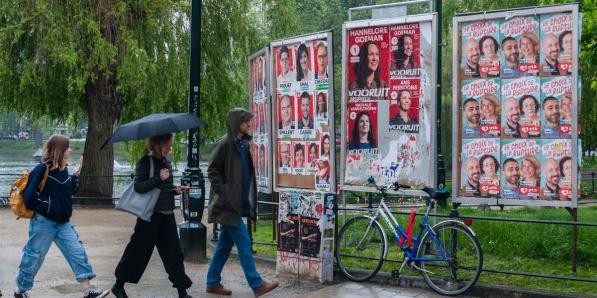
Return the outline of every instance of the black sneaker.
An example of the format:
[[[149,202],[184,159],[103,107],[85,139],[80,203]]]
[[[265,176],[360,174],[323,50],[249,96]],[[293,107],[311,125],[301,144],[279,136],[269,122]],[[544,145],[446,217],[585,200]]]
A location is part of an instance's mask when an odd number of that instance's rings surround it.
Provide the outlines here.
[[[26,292],[25,292],[18,294],[15,292],[14,294],[14,298],[30,298],[29,294]]]
[[[124,288],[125,287],[117,287],[115,284],[111,289],[111,291],[114,295],[117,298],[128,298],[128,296],[125,291]]]
[[[86,298],[101,298],[106,297],[109,293],[109,291],[107,290],[101,289],[94,286],[90,286],[88,290],[88,294],[83,297]]]

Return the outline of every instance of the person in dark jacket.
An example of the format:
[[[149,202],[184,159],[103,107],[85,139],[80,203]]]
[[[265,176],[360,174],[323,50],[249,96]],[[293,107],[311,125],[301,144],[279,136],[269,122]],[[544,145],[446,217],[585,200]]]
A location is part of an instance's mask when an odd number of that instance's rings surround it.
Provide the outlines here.
[[[138,283],[152,255],[154,246],[157,248],[169,278],[175,288],[177,288],[179,297],[191,298],[185,290],[191,287],[192,282],[185,272],[184,257],[180,243],[174,213],[174,198],[176,194],[180,194],[183,189],[179,186],[175,187],[173,183],[172,166],[167,157],[171,150],[172,144],[172,134],[167,134],[152,137],[148,139],[147,146],[151,154],[143,157],[136,163],[134,190],[139,193],[146,193],[155,188],[161,189],[150,223],[138,218],[131,238],[115,270],[116,282],[112,288],[112,293],[119,298],[128,297],[124,289],[125,283]],[[154,161],[154,176],[150,178],[150,158]]]
[[[225,288],[221,283],[221,272],[228,259],[232,246],[236,244],[240,261],[246,278],[256,297],[263,295],[277,287],[279,282],[264,281],[256,269],[252,253],[251,242],[247,228],[241,217],[245,216],[255,219],[256,215],[256,184],[255,171],[249,147],[252,114],[243,108],[234,108],[228,113],[226,122],[228,132],[225,138],[217,144],[212,154],[213,158],[208,168],[208,176],[211,183],[210,197],[208,211],[208,222],[221,224],[221,228],[217,246],[212,257],[207,277],[207,293],[213,293],[223,295],[231,295],[231,291]]]
[[[67,161],[70,155],[69,139],[61,135],[52,135],[48,140],[43,151],[42,162],[36,166],[30,174],[23,196],[26,206],[36,214],[31,218],[29,228],[29,237],[25,246],[16,279],[17,288],[14,294],[15,298],[29,297],[27,291],[33,288],[34,279],[43,262],[52,242],[56,243],[73,271],[76,279],[80,283],[85,298],[106,297],[110,292],[90,285],[90,280],[96,276],[88,260],[85,249],[74,226],[70,221],[72,213],[72,196],[78,189],[78,178],[81,168],[82,158],[73,175],[69,175],[67,168]],[[40,192],[40,185],[48,169],[48,175],[44,189]]]

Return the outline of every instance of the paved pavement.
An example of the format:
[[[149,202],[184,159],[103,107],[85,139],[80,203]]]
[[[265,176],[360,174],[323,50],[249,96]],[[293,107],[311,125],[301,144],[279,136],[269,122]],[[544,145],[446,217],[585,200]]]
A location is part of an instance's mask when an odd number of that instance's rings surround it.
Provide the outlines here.
[[[407,288],[403,288],[391,286],[387,286],[369,283],[344,282],[339,284],[328,286],[322,289],[314,291],[310,293],[298,296],[304,298],[330,298],[334,297],[351,298],[362,298],[366,297],[375,298],[433,298],[445,297],[427,289]]]
[[[111,209],[94,209],[76,208],[72,219],[86,248],[91,263],[98,277],[92,283],[108,289],[114,281],[113,271],[132,233],[135,220],[133,216]],[[313,298],[342,297],[439,297],[429,290],[346,282],[332,285],[324,285],[291,276],[276,276],[274,264],[258,261],[257,268],[266,279],[279,279],[280,287],[265,297],[309,297]],[[27,239],[28,220],[16,220],[8,208],[0,208],[0,271],[0,289],[5,297],[11,297],[15,287],[14,278],[21,256],[21,251]],[[32,297],[81,297],[79,288],[68,265],[58,249],[53,244],[35,280],[34,288],[30,293]],[[176,297],[176,290],[172,288],[156,250],[139,284],[132,285],[127,284],[126,289],[130,297]],[[232,258],[225,267],[223,273],[223,284],[234,291],[232,297],[253,297],[252,292],[248,286],[237,258]],[[215,295],[206,295],[205,290],[205,277],[209,265],[199,263],[185,262],[186,270],[194,283],[189,292],[193,297],[222,297]],[[209,225],[207,231],[212,231]]]

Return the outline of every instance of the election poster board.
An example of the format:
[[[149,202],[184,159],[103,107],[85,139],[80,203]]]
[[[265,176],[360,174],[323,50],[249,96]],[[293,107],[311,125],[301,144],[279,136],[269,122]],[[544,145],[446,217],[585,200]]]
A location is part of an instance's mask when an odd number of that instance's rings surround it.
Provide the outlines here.
[[[272,158],[271,141],[271,116],[270,112],[271,108],[270,91],[269,62],[269,48],[264,48],[249,57],[248,61],[249,67],[249,78],[250,110],[253,115],[252,124],[253,147],[251,145],[251,151],[257,184],[258,192],[271,194],[272,190],[272,171],[271,162]]]
[[[327,31],[276,41],[271,44],[271,52],[272,96],[273,100],[272,113],[274,159],[273,160],[273,181],[275,190],[298,189],[326,192],[335,192],[335,141],[334,118],[332,42],[331,32]]]
[[[436,178],[436,62],[436,29],[437,16],[432,14],[396,18],[348,22],[343,25],[343,49],[341,156],[341,188],[345,190],[366,191],[374,192],[375,188],[365,185],[371,175],[379,185],[397,182],[415,187],[435,186]],[[404,193],[421,195],[420,191],[408,191]]]
[[[576,207],[580,193],[579,119],[580,95],[578,72],[578,56],[580,37],[578,5],[572,4],[461,15],[455,17],[453,23],[453,152],[453,202],[470,205],[483,204]]]
[[[323,281],[333,281],[334,241],[334,229],[337,209],[335,195],[330,193],[296,190],[279,191],[278,234],[277,272],[293,274]]]

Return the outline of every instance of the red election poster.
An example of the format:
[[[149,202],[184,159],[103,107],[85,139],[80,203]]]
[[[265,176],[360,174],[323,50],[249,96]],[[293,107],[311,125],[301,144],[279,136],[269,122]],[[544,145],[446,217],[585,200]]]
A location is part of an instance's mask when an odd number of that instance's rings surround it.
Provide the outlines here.
[[[315,53],[314,58],[314,69],[315,75],[314,79],[317,80],[328,79],[329,76],[328,71],[328,52],[327,45],[326,41],[320,40],[315,41],[311,42],[313,51]]]
[[[295,82],[296,78],[295,47],[283,45],[283,46],[276,48],[276,68],[277,82],[278,84],[291,82]]]
[[[390,54],[389,31],[387,26],[380,26],[348,30],[348,78],[349,83],[348,88],[349,101],[355,101],[387,99],[388,93]]]
[[[377,102],[348,102],[348,109],[349,116],[348,125],[348,151],[357,150],[368,150],[377,148],[378,139],[377,130]]]
[[[542,15],[540,20],[541,42],[541,76],[546,76],[569,75],[572,73],[572,65],[571,65],[573,41],[572,34],[572,13],[562,13],[560,14],[554,14]]]
[[[297,129],[302,130],[310,130],[314,129],[314,117],[313,94],[310,94],[308,91],[296,92],[296,97],[297,101],[296,105],[298,113],[297,124]],[[312,132],[301,133],[302,134],[308,134]]]
[[[294,95],[288,94],[278,94],[278,119],[280,119],[278,125],[279,132],[278,132],[280,136],[288,136],[293,134],[296,127],[295,120],[295,115],[296,107],[294,103]]]
[[[420,76],[420,34],[419,23],[410,23],[404,24],[393,25],[389,27],[390,40],[391,46],[390,53],[391,57],[390,74],[390,79],[393,80],[402,77],[416,77]]]
[[[395,130],[411,133],[419,133],[419,108],[420,86],[420,79],[403,78],[401,79],[392,80],[392,84],[390,94],[389,130]]]

